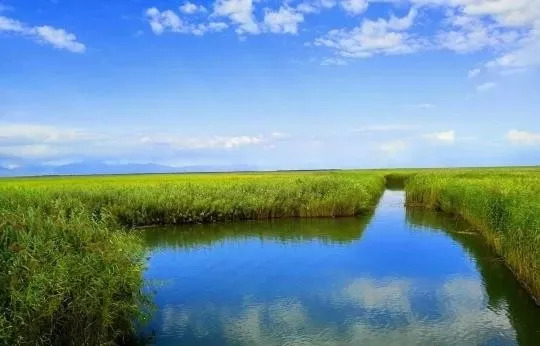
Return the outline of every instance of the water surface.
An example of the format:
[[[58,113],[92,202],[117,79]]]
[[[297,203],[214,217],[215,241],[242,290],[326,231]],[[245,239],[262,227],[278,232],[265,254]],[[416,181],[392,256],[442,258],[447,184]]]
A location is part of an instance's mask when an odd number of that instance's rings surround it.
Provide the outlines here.
[[[502,263],[464,223],[441,214],[424,210],[405,210],[403,191],[386,191],[374,214],[355,218],[264,221],[145,230],[144,235],[149,248],[150,258],[145,277],[151,285],[157,310],[152,321],[143,331],[152,335],[151,342],[160,345],[417,345],[540,345],[540,308],[536,306]]]

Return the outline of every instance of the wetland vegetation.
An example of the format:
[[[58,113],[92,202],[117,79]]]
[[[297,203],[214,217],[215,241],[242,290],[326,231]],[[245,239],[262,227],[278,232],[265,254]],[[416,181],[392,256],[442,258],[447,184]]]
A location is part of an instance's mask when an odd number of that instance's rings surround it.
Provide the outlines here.
[[[372,214],[386,184],[399,187],[406,181],[407,204],[443,210],[463,217],[478,229],[482,239],[498,253],[535,298],[540,294],[539,262],[540,255],[540,168],[501,168],[496,169],[403,170],[384,170],[211,174],[169,174],[147,175],[15,178],[0,179],[0,264],[4,269],[0,274],[0,344],[101,344],[129,342],[136,322],[148,319],[149,297],[145,292],[143,275],[146,264],[145,244],[137,228],[145,226],[194,224],[288,218],[340,217]],[[211,244],[218,235],[229,232],[218,225],[204,228],[194,228]],[[291,229],[295,237],[318,237],[318,228],[305,227],[307,234]],[[288,237],[288,227],[271,230],[275,237]],[[336,236],[348,240],[348,231]]]

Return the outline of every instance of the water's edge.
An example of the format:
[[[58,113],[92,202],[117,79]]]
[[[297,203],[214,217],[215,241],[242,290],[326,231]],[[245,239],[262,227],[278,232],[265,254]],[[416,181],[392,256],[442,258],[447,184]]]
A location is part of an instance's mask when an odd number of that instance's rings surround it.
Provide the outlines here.
[[[365,237],[363,229],[372,224],[375,213],[385,208],[382,204],[386,189],[378,200],[377,207],[369,214],[354,218],[314,218],[292,219],[288,221],[283,219],[258,221],[242,221],[231,223],[220,223],[183,226],[177,232],[171,229],[153,230],[144,228],[148,240],[155,246],[189,252],[207,248],[209,252],[212,247],[224,248],[230,242],[226,239],[262,239],[266,238],[285,243],[293,241],[313,242],[313,241],[346,245],[352,242],[358,242]],[[511,311],[530,310],[530,306],[519,291],[524,288],[505,264],[497,260],[494,252],[488,249],[481,236],[471,224],[458,215],[453,215],[443,212],[436,212],[427,208],[408,208],[403,200],[399,206],[400,213],[405,213],[407,222],[414,227],[418,226],[441,231],[459,244],[472,258],[485,283],[490,299],[501,299],[508,300]],[[498,276],[512,276],[515,282],[519,284],[519,289],[513,292],[514,283],[509,280],[507,288],[500,288],[500,278],[492,277],[497,270],[494,266],[508,271],[508,275],[501,272]],[[341,230],[338,237],[329,237],[324,232],[324,227],[311,227],[310,224],[329,224],[338,222]],[[520,340],[519,344],[530,345],[530,321],[527,328],[518,324],[514,325],[519,336],[527,341]],[[167,232],[176,232],[175,236],[177,240],[172,243],[168,240],[163,244],[160,239]],[[527,292],[528,300],[534,305],[532,298]],[[350,232],[347,229],[349,220],[351,224]],[[275,222],[280,227],[272,227]],[[232,266],[232,270],[242,267]],[[399,190],[404,196],[405,190]],[[184,245],[193,243],[193,247]],[[237,284],[243,288],[242,283]],[[289,223],[291,228],[286,228]],[[533,311],[534,315],[539,311]],[[388,218],[383,215],[382,219]]]

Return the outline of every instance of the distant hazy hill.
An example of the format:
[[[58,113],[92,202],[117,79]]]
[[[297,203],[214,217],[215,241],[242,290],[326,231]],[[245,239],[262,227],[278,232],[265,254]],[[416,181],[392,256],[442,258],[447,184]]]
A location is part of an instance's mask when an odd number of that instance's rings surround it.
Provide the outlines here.
[[[76,175],[99,174],[124,174],[147,173],[168,173],[191,172],[215,172],[238,171],[245,171],[258,170],[255,166],[239,164],[235,165],[200,165],[176,167],[149,163],[147,164],[109,164],[101,162],[81,162],[57,166],[35,165],[22,166],[17,168],[11,169],[0,167],[0,176],[21,176],[44,175]]]

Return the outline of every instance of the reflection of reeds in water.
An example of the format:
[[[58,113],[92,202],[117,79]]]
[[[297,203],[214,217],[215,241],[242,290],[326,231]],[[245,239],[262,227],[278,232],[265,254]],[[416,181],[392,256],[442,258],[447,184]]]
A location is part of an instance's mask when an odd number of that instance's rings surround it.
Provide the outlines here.
[[[538,308],[531,300],[529,295],[515,278],[512,272],[507,268],[505,263],[494,252],[470,223],[459,217],[454,217],[439,211],[419,208],[409,208],[406,214],[407,221],[414,229],[419,227],[422,231],[439,230],[449,236],[469,254],[481,275],[488,298],[488,306],[495,311],[507,309],[513,326],[517,334],[517,339],[520,345],[536,345],[538,341],[538,332],[540,324],[536,319]]]
[[[285,219],[266,221],[249,221],[200,225],[187,225],[162,228],[158,227],[139,230],[149,248],[175,247],[184,248],[193,248],[210,245],[229,239],[239,239],[258,238],[262,240],[268,240],[284,242],[296,242],[318,240],[324,243],[348,243],[360,239],[365,228],[369,222],[373,213],[371,212],[361,216],[329,219]]]
[[[106,344],[122,340],[130,334],[133,320],[141,314],[139,309],[147,298],[141,294],[144,253],[139,240],[126,229],[134,226],[216,222],[221,221],[294,217],[331,217],[363,214],[373,209],[384,186],[384,177],[372,173],[338,172],[320,172],[294,173],[105,176],[99,177],[57,177],[2,179],[0,183],[0,338],[0,344]]]
[[[518,278],[522,281],[536,299],[540,298],[540,170],[492,171],[478,171],[473,171],[419,174],[409,179],[407,185],[407,203],[411,205],[422,205],[458,215],[464,218],[476,227],[484,239],[505,261]]]

